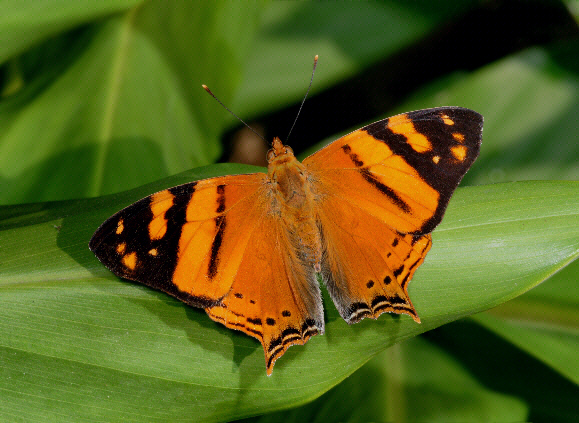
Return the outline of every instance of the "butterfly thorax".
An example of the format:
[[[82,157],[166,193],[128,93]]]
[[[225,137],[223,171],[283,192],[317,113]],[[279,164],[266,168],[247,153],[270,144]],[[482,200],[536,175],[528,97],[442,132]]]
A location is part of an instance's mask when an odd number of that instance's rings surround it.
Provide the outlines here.
[[[300,210],[308,209],[311,205],[309,199],[311,198],[307,184],[305,168],[295,157],[291,148],[282,144],[278,137],[274,139],[273,148],[268,153],[268,175],[274,187],[275,193],[279,200],[284,206]]]
[[[298,249],[305,252],[304,259],[314,265],[316,269],[320,269],[322,247],[319,231],[316,223],[314,210],[315,206],[314,200],[307,177],[307,170],[303,164],[296,159],[291,148],[283,145],[280,139],[275,137],[273,143],[273,147],[268,153],[268,175],[272,185],[275,207],[283,216],[291,236]]]

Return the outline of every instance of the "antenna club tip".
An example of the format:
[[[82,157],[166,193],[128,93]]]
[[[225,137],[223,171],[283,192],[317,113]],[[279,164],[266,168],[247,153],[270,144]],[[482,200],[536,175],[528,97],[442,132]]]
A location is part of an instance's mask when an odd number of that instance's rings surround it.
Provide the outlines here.
[[[202,84],[202,88],[208,93],[212,96],[215,97],[214,95],[208,87],[204,84]]]
[[[315,55],[314,60],[317,61],[319,56],[317,55]]]

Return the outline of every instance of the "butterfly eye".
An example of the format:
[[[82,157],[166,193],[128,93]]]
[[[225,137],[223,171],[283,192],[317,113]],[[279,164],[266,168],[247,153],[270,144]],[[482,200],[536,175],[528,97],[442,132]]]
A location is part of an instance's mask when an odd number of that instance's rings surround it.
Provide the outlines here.
[[[288,154],[292,154],[293,156],[294,152],[293,154],[293,149],[291,147],[287,146],[285,146],[285,153]]]
[[[276,156],[275,151],[272,149],[271,148],[268,152],[266,157],[268,162],[271,162]]]

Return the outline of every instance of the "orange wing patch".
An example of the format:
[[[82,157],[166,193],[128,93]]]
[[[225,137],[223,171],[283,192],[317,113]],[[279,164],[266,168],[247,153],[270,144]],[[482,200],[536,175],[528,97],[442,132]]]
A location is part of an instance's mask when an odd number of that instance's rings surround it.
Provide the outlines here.
[[[165,213],[173,206],[174,195],[168,190],[167,190],[151,195],[151,212],[154,217],[150,222],[148,227],[149,231],[149,238],[152,240],[158,240],[164,237],[166,233],[168,221],[165,217]]]
[[[416,152],[421,153],[427,152],[432,150],[432,145],[427,136],[424,135],[417,132],[412,121],[407,114],[403,114],[392,117],[388,121],[388,126],[394,134],[414,134],[411,146]]]
[[[454,121],[445,113],[443,111],[440,115],[440,116],[445,124],[450,126],[454,125]]]
[[[171,295],[192,306],[204,308],[211,319],[258,339],[264,348],[267,374],[271,375],[275,361],[292,345],[304,343],[314,335],[324,333],[323,307],[315,273],[321,273],[333,301],[341,315],[349,324],[367,317],[375,319],[385,312],[405,314],[421,322],[408,294],[408,284],[431,247],[431,232],[441,220],[454,190],[479,153],[483,117],[471,110],[453,107],[422,110],[403,114],[371,124],[339,139],[300,163],[295,158],[292,151],[276,137],[268,156],[268,173],[219,177],[195,182],[164,190],[134,203],[105,221],[92,237],[89,246],[102,263],[118,276],[137,281]]]
[[[137,256],[136,252],[132,252],[122,256],[122,262],[125,267],[131,271],[134,271],[136,267],[137,263]]]
[[[265,355],[267,374],[271,375],[275,361],[293,344],[303,344],[313,335],[324,332],[323,310],[320,292],[313,266],[308,266],[299,258],[291,247],[292,243],[289,233],[280,223],[278,219],[270,215],[261,219],[250,240],[251,248],[247,249],[229,293],[218,305],[205,309],[210,317],[230,328],[240,330],[256,338],[262,343]],[[278,254],[267,254],[275,250]]]
[[[350,203],[341,201],[339,197],[328,196],[319,209],[319,217],[324,233],[326,256],[322,273],[330,294],[341,316],[349,323],[355,323],[365,317],[376,318],[384,312],[390,312],[408,314],[416,321],[420,320],[410,300],[407,289],[409,280],[422,262],[431,245],[430,235],[420,236],[400,234],[392,230],[383,220],[367,214]]]
[[[467,148],[464,146],[452,146],[450,150],[453,156],[458,162],[462,162],[466,159],[468,152]]]
[[[124,228],[123,220],[122,218],[118,220],[117,225],[115,232],[118,236],[119,235],[123,232]]]

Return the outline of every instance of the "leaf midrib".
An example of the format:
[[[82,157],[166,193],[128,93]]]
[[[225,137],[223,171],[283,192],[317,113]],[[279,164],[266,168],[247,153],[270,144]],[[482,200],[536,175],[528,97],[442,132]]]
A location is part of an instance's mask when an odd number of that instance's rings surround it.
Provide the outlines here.
[[[95,173],[88,195],[91,196],[97,196],[101,194],[104,177],[105,163],[111,140],[112,129],[119,100],[122,83],[133,32],[133,26],[137,12],[139,8],[137,5],[127,12],[123,19],[123,23],[120,27],[117,46],[112,63],[110,75],[110,84],[103,109],[102,126],[98,139],[101,147],[97,153]]]

